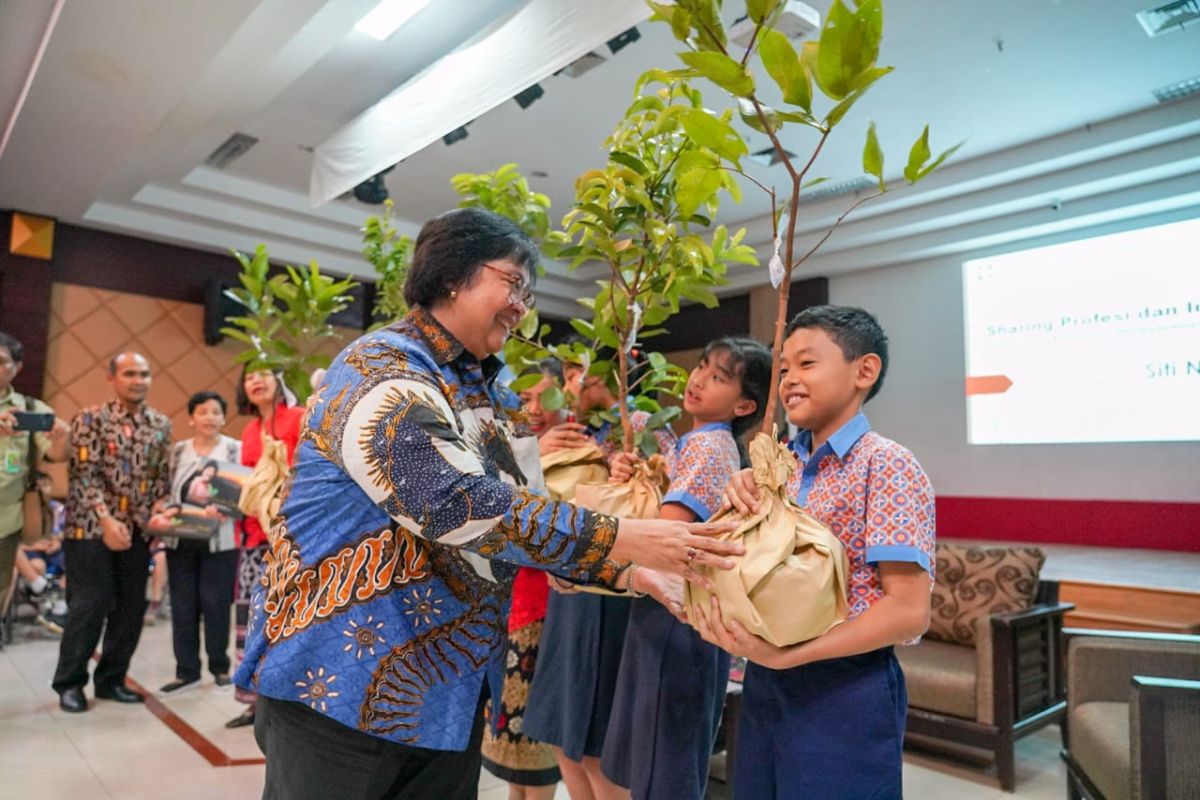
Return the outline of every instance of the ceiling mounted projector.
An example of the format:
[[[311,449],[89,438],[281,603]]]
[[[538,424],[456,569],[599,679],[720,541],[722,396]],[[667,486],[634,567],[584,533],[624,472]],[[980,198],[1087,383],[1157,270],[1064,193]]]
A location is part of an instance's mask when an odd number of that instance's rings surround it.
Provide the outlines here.
[[[819,11],[799,0],[786,0],[772,28],[792,39],[799,38],[819,29],[821,23]],[[748,17],[743,17],[735,22],[729,31],[729,39],[744,47],[749,46],[757,25]]]

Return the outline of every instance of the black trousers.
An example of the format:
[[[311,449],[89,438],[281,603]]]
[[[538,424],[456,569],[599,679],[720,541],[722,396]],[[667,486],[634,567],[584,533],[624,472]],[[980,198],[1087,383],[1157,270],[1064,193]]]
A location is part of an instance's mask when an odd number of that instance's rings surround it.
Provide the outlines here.
[[[475,724],[467,749],[462,752],[433,750],[401,745],[347,727],[299,703],[259,696],[255,724],[255,737],[266,758],[266,779],[262,800],[392,800],[475,800],[480,776],[483,723],[483,700],[478,704]]]
[[[101,658],[93,677],[95,688],[102,692],[124,684],[129,664],[142,632],[149,561],[149,544],[134,530],[132,547],[123,551],[111,551],[99,540],[65,540],[63,544],[67,582],[68,619],[62,635],[58,663],[52,685],[57,692],[84,687],[88,681],[88,663],[103,633],[104,637]]]
[[[214,676],[230,672],[231,663],[228,651],[238,551],[210,552],[208,541],[182,539],[176,549],[167,549],[168,581],[171,610],[174,653],[177,662],[176,677],[182,680],[197,680],[201,677],[200,648],[200,625],[203,618],[204,640],[209,670]]]

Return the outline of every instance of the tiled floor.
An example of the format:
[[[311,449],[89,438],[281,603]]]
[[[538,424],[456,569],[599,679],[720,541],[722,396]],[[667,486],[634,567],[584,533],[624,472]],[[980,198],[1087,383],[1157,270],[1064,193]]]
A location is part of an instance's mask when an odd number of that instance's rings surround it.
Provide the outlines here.
[[[250,799],[261,795],[263,766],[213,767],[142,705],[128,706],[106,701],[96,702],[87,714],[70,715],[61,712],[49,683],[57,655],[57,639],[19,624],[16,641],[0,652],[0,797],[49,799],[56,800],[185,800]],[[925,755],[905,755],[905,796],[919,800],[1000,800],[1004,799],[1059,800],[1065,796],[1065,771],[1058,757],[1058,728],[1050,728],[1022,741],[1018,747],[1018,786],[1016,794],[1002,793],[990,775]],[[217,688],[206,679],[202,686],[163,698],[168,707],[232,758],[254,758],[260,756],[250,729],[225,730],[223,723],[241,710],[230,688]],[[143,686],[156,688],[174,677],[169,626],[162,623],[145,631],[131,669],[131,677]],[[484,772],[479,783],[481,800],[502,800],[507,797],[506,785]],[[713,798],[725,797],[719,785],[713,787]],[[560,786],[557,798],[565,800],[568,793]]]

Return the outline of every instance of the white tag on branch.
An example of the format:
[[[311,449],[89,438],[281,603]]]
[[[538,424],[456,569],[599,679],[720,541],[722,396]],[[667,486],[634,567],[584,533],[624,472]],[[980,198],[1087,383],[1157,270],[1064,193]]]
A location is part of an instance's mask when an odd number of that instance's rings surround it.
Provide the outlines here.
[[[625,344],[625,352],[628,353],[632,350],[636,341],[640,326],[643,310],[639,303],[635,302],[631,308],[631,322],[630,329]]]
[[[773,288],[779,289],[785,277],[785,268],[780,253],[782,242],[782,232],[786,227],[787,216],[786,211],[781,217],[778,227],[779,233],[775,236],[773,246],[773,253],[768,265],[770,278]]]

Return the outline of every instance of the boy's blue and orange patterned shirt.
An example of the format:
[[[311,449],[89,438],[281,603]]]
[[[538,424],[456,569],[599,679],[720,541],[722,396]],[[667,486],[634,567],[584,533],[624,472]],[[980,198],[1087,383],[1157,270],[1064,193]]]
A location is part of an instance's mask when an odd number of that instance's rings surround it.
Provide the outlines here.
[[[616,520],[543,498],[537,444],[515,395],[495,381],[499,360],[474,358],[425,310],[418,308],[397,324],[359,338],[336,357],[311,402],[280,511],[273,527],[263,591],[256,593],[244,660],[235,677],[237,684],[269,697],[301,703],[347,726],[398,743],[442,750],[465,750],[485,678],[493,697],[501,697],[506,624],[512,581],[520,565],[541,568],[577,581],[612,584],[618,567],[606,558],[616,537]]]
[[[848,597],[851,618],[857,616],[884,596],[877,566],[882,561],[903,561],[919,563],[933,578],[935,561],[935,515],[933,486],[910,450],[872,431],[866,416],[860,412],[829,438],[815,453],[811,453],[812,434],[803,430],[790,445],[800,463],[787,488],[798,503],[833,532],[842,541],[849,564]]]
[[[741,458],[729,423],[709,423],[693,429],[678,440],[670,476],[670,486],[662,502],[680,504],[692,511],[699,521],[707,520],[721,508],[725,488],[734,474],[740,468]]]

